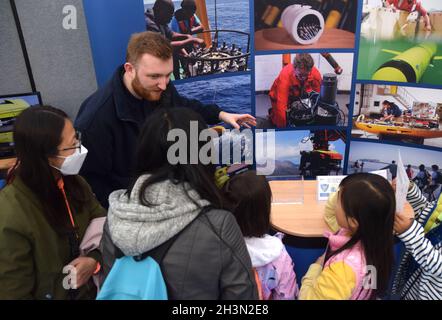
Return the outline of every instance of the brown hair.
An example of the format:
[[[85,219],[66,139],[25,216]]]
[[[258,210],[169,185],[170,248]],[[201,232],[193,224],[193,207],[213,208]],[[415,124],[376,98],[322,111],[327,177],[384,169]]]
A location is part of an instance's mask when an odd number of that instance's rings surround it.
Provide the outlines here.
[[[169,60],[172,56],[173,50],[171,45],[169,41],[164,36],[159,33],[147,31],[144,32],[132,34],[129,42],[127,48],[126,57],[126,61],[132,64],[136,64],[143,54],[149,54],[162,60]]]
[[[311,55],[307,53],[299,53],[298,55],[297,53],[294,59],[293,64],[295,68],[304,68],[308,70],[310,70],[313,68],[314,64],[314,63],[313,59]]]
[[[231,178],[224,187],[225,196],[229,203],[229,208],[234,215],[244,237],[261,237],[269,232],[270,226],[271,201],[272,197],[270,186],[265,176],[257,175],[255,171],[248,171],[239,174]]]

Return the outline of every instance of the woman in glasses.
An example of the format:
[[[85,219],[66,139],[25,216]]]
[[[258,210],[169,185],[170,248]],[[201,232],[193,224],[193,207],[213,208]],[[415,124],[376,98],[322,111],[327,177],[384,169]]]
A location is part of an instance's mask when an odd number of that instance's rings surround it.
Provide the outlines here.
[[[78,174],[88,151],[81,144],[79,135],[74,129],[72,123],[63,111],[49,106],[37,106],[26,109],[17,117],[14,129],[14,139],[17,158],[17,164],[9,173],[7,186],[0,191],[0,299],[83,299],[94,298],[96,291],[91,281],[93,275],[98,273],[100,268],[101,255],[97,249],[101,234],[105,211],[98,203],[88,184]]]

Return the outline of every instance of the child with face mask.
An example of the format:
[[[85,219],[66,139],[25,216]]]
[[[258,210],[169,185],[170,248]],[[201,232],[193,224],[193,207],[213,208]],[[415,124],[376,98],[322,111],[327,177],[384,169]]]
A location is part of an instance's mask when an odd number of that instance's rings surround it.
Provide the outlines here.
[[[101,253],[97,250],[104,222],[105,211],[99,204],[86,181],[78,175],[88,151],[81,145],[80,136],[75,131],[71,122],[63,111],[49,106],[36,106],[27,109],[18,116],[14,128],[14,140],[17,157],[17,163],[9,173],[7,185],[0,191],[0,204],[2,212],[0,216],[0,292],[0,299],[93,299],[97,291],[91,282],[93,274],[98,274],[100,269]]]

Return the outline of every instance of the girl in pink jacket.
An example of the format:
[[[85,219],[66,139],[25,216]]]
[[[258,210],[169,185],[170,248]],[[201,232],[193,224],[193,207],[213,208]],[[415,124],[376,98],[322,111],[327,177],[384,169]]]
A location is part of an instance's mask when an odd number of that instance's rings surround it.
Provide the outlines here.
[[[387,288],[393,264],[393,225],[395,213],[395,195],[393,189],[387,180],[378,175],[366,173],[358,173],[350,175],[341,181],[338,193],[335,210],[337,222],[340,228],[335,235],[328,231],[325,236],[329,239],[328,249],[315,263],[311,265],[307,273],[303,278],[299,298],[304,300],[360,300],[375,299],[383,296]]]
[[[298,290],[293,262],[291,258],[288,254],[282,241],[283,234],[279,233],[273,237],[268,234],[270,227],[271,198],[272,196],[270,187],[265,177],[257,175],[255,171],[248,171],[235,176],[228,181],[224,187],[226,197],[231,203],[231,211],[234,214],[244,236],[247,247],[255,273],[259,279],[260,297],[265,300],[284,300],[293,299],[297,296]]]

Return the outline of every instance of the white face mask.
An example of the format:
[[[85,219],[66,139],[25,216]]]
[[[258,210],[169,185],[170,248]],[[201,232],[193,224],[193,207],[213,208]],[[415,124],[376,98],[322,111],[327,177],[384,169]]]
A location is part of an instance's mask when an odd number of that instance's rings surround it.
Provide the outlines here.
[[[56,157],[65,159],[63,163],[60,168],[59,168],[52,166],[53,167],[58,170],[64,175],[77,175],[79,172],[83,164],[85,159],[88,152],[88,151],[82,144],[81,146],[81,151],[77,148],[73,154],[66,157],[62,156],[58,156]]]

